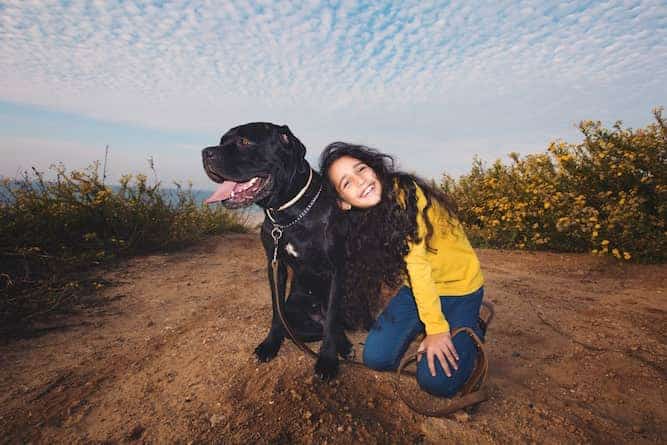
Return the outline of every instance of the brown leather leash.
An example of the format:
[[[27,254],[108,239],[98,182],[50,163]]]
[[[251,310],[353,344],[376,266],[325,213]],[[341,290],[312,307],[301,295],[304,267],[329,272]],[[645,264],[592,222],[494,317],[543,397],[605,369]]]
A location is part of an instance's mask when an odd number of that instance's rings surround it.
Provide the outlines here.
[[[488,372],[488,363],[482,342],[472,329],[465,326],[452,330],[452,337],[460,333],[467,333],[476,344],[478,352],[474,370],[460,391],[455,396],[448,400],[445,407],[436,409],[424,409],[408,398],[401,389],[400,380],[406,366],[417,359],[419,352],[403,358],[397,370],[394,387],[397,394],[406,405],[419,414],[432,417],[444,417],[464,408],[474,405],[488,399],[488,393],[480,387],[485,383]],[[281,322],[289,338],[305,353],[317,359],[320,356],[298,339],[290,327],[284,312],[285,296],[280,294],[278,288],[278,261],[277,257],[278,243],[283,231],[279,231],[271,233],[274,240],[274,253],[271,263],[274,286],[274,302]],[[363,363],[343,358],[344,363],[368,369]],[[493,317],[493,312],[491,308],[491,317]]]
[[[478,352],[474,369],[470,376],[459,392],[454,396],[446,400],[444,407],[430,409],[426,409],[418,405],[403,393],[400,383],[401,375],[407,365],[418,360],[419,353],[415,353],[403,358],[396,372],[396,376],[394,384],[395,390],[403,402],[413,410],[424,415],[434,417],[443,417],[465,408],[476,404],[488,399],[488,393],[482,387],[485,382],[488,372],[488,361],[481,341],[474,331],[468,327],[461,327],[453,330],[451,334],[452,338],[461,332],[469,335],[475,344]]]

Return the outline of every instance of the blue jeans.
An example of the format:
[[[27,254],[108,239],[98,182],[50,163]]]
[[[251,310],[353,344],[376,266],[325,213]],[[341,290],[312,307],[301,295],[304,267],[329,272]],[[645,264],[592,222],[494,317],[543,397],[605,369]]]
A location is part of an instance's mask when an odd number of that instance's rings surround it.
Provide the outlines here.
[[[376,320],[366,339],[363,354],[363,362],[367,367],[377,370],[396,370],[411,341],[420,333],[424,333],[424,326],[419,318],[415,300],[410,287],[403,286]],[[435,396],[450,397],[457,393],[472,373],[476,357],[478,353],[474,342],[467,333],[459,333],[452,340],[459,357],[458,370],[450,366],[451,378],[446,375],[438,360],[435,356],[436,377],[431,376],[425,354],[419,362],[417,370],[417,380],[422,389]],[[475,292],[462,296],[449,297],[440,296],[442,310],[452,330],[464,326],[471,327],[483,341],[482,333],[478,325],[478,317],[484,292],[483,286]]]

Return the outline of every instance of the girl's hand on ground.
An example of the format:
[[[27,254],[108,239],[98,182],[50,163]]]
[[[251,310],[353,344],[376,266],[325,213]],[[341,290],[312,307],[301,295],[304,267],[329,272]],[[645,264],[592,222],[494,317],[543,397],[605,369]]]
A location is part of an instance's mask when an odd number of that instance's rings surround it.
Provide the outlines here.
[[[421,358],[421,354],[426,352],[427,360],[429,369],[432,376],[436,377],[436,371],[434,361],[436,355],[447,377],[451,377],[450,369],[447,362],[449,362],[454,369],[457,370],[459,357],[451,340],[450,331],[443,333],[428,335],[422,341],[418,349],[418,362]]]

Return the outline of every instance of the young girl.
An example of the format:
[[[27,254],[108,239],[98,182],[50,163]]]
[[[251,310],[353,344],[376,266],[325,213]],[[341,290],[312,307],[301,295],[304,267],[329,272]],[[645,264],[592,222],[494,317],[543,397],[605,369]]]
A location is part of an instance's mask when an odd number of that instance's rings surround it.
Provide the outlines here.
[[[421,332],[426,334],[418,349],[421,353],[416,376],[421,388],[434,395],[449,397],[458,392],[472,372],[477,352],[475,345],[467,334],[461,333],[452,338],[449,331],[462,326],[470,327],[483,339],[483,333],[477,322],[483,295],[483,278],[479,262],[456,217],[454,203],[440,190],[428,184],[418,177],[393,170],[393,158],[367,147],[337,142],[326,147],[320,158],[321,171],[337,194],[339,207],[346,212],[341,219],[346,235],[346,318],[353,323],[361,323],[370,330],[365,342],[363,360],[366,366],[379,370],[395,370],[411,341]],[[378,317],[373,319],[383,304],[380,297],[382,289],[399,289]]]

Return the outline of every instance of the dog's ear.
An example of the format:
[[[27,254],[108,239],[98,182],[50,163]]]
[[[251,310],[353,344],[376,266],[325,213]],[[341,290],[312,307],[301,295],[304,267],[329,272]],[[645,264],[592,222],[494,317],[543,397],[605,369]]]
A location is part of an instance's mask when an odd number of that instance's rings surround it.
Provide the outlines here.
[[[279,127],[279,138],[281,143],[295,158],[300,160],[305,161],[306,148],[299,139],[295,137],[287,125],[282,125],[284,126]],[[300,162],[299,165],[305,164],[305,162]],[[303,170],[300,167],[299,170]]]
[[[306,149],[299,139],[295,137],[287,125],[282,125],[279,130],[281,143],[285,146],[295,150],[296,154],[300,157],[305,157]]]

